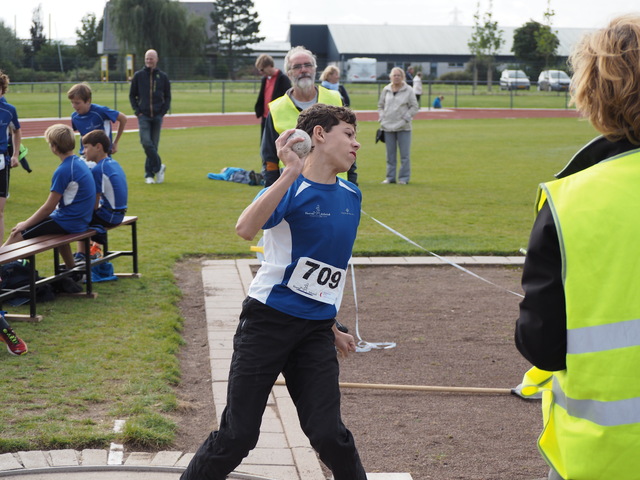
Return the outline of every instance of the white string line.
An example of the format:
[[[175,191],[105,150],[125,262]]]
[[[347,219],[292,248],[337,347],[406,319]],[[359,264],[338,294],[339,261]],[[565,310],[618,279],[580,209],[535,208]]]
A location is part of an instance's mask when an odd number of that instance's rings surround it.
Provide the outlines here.
[[[433,256],[444,262],[482,281],[508,292],[521,298],[525,298],[522,294],[512,291],[493,282],[467,269],[456,263],[436,254],[428,250],[402,234],[390,227],[368,214],[363,210],[361,210],[362,213],[372,219],[372,220],[396,235],[413,245],[423,250]]]
[[[359,322],[358,305],[356,284],[355,277],[355,271],[353,263],[350,263],[351,269],[353,291],[355,306],[355,331],[358,341],[356,345],[356,352],[360,353],[369,351],[373,349],[388,349],[397,347],[395,342],[365,342],[360,335],[359,328]]]

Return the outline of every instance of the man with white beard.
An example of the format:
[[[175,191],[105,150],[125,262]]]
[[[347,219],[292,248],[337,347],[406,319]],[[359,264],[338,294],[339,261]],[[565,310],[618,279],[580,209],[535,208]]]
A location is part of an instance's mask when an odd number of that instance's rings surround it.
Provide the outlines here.
[[[269,114],[266,119],[261,146],[261,154],[263,165],[263,174],[266,187],[272,184],[280,177],[280,166],[275,144],[276,140],[281,133],[296,126],[298,116],[301,111],[317,103],[338,106],[342,106],[342,100],[338,92],[315,85],[317,63],[313,53],[301,46],[296,46],[289,51],[285,57],[284,64],[284,69],[291,81],[292,87],[281,97],[269,103]],[[354,165],[347,175],[348,180],[357,184],[357,176]]]

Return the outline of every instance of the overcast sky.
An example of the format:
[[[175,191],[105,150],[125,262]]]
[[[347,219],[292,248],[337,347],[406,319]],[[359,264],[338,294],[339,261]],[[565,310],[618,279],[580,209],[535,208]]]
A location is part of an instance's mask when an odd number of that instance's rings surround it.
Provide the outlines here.
[[[473,25],[473,16],[476,10],[477,0],[325,0],[321,2],[284,0],[253,0],[261,22],[261,33],[270,40],[287,40],[289,23],[312,23],[418,25]],[[75,30],[80,28],[82,16],[93,12],[100,19],[107,0],[2,0],[0,15],[6,26],[16,30],[19,37],[28,39],[33,11],[42,4],[42,19],[46,35],[54,39],[75,39]],[[621,13],[640,12],[640,2],[625,0],[551,0],[551,8],[556,12],[552,22],[555,27],[599,28],[605,25],[608,20]],[[502,26],[521,26],[530,19],[542,22],[543,14],[547,7],[547,0],[493,0],[494,19]],[[481,13],[488,8],[489,0],[480,0]]]

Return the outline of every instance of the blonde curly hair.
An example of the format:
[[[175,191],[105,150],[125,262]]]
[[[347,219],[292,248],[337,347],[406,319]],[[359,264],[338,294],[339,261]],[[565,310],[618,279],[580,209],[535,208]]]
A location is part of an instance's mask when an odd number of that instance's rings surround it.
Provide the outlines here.
[[[574,72],[571,89],[572,102],[583,116],[589,119],[593,126],[609,140],[616,141],[625,138],[636,145],[640,143],[640,15],[625,15],[613,19],[608,26],[584,37],[570,56],[569,63]]]

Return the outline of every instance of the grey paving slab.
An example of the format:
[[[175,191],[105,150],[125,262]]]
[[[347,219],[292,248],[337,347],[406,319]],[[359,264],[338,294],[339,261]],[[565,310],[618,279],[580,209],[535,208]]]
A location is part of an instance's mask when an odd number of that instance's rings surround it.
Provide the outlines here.
[[[290,480],[300,478],[307,480],[307,478],[299,476],[296,466],[270,465],[241,465],[237,470],[238,473],[242,473],[260,476],[275,480]],[[323,478],[322,480],[327,480]]]
[[[283,430],[281,421],[276,418],[264,418],[262,422],[261,429],[261,434],[266,432],[277,433],[282,433]]]
[[[107,465],[108,454],[106,450],[96,449],[84,449],[81,454],[81,462],[83,466],[103,465]]]
[[[294,465],[293,457],[290,449],[285,447],[283,448],[254,448],[242,462],[245,466],[247,464],[268,465]]]
[[[76,451],[71,449],[64,449],[60,450],[53,450],[49,452],[50,460],[50,465],[53,467],[76,466],[79,465],[79,460],[78,455]]]
[[[436,257],[431,256],[429,257],[405,257],[406,263],[410,265],[442,265],[446,263],[442,260]]]
[[[8,453],[4,454],[0,454],[0,471],[22,469],[23,467],[12,453]]]
[[[134,452],[128,455],[125,461],[125,465],[130,466],[144,466],[149,465],[153,457],[154,453],[144,452]]]
[[[194,455],[194,453],[188,453],[186,454],[185,454],[176,462],[175,467],[179,467],[186,468],[190,462]]]
[[[405,264],[407,260],[403,257],[391,258],[385,257],[370,257],[370,263],[374,265],[392,265]]]
[[[257,448],[289,448],[285,434],[282,432],[261,432],[257,445]]]
[[[162,451],[157,453],[156,453],[152,460],[151,459],[150,465],[155,466],[171,466],[175,465],[182,456],[182,452],[178,451]]]
[[[524,263],[525,258],[524,256],[520,257],[508,256],[506,257],[505,257],[510,264],[517,265],[523,265]]]
[[[319,466],[315,451],[310,447],[296,447],[291,449],[292,454],[299,474],[299,478],[303,480],[326,480],[322,470]]]
[[[215,266],[217,267],[223,265],[234,265],[236,264],[235,260],[231,259],[227,259],[225,260],[206,260],[202,262],[203,266]]]
[[[17,455],[24,468],[28,469],[39,468],[44,468],[49,467],[49,465],[44,453],[45,452],[39,451],[20,451]]]

